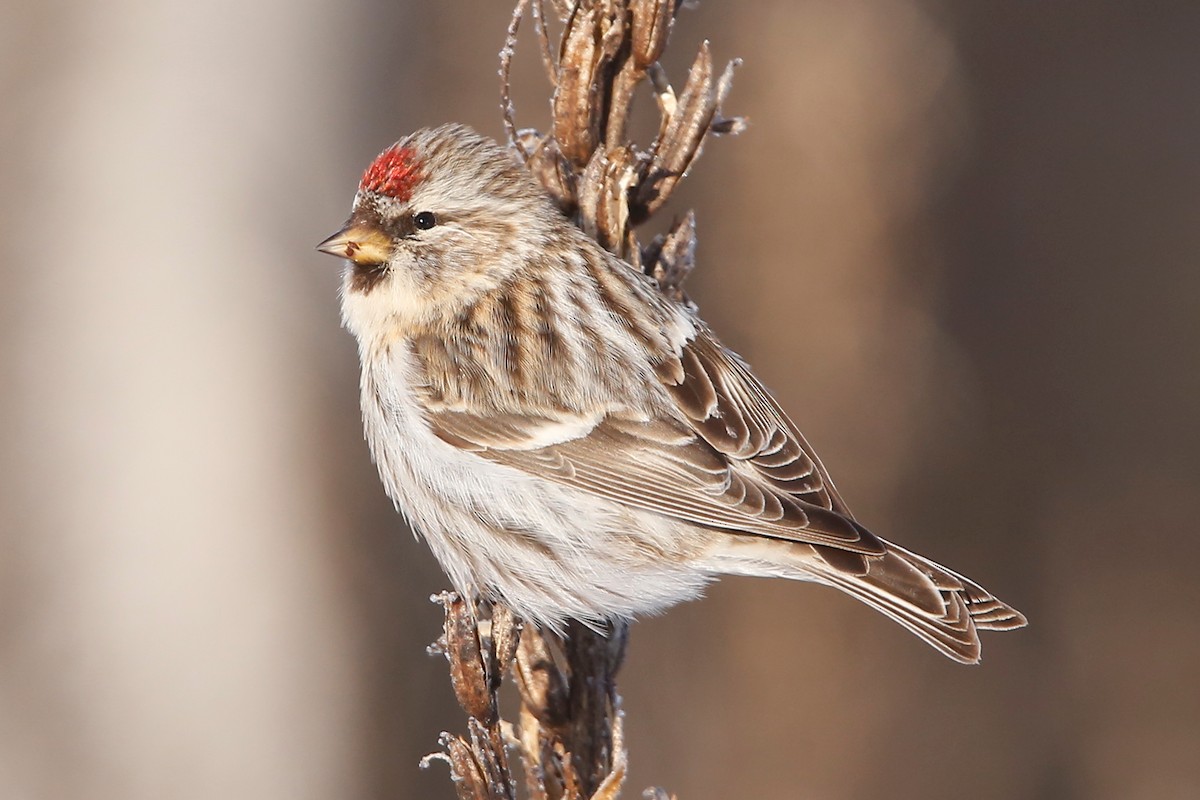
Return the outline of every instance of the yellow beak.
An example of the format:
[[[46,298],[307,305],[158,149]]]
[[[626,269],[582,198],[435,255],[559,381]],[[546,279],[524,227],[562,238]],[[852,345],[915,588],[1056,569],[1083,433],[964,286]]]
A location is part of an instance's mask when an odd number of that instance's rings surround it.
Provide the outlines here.
[[[373,266],[385,263],[391,255],[392,241],[386,234],[370,223],[351,221],[340,230],[319,244],[317,250],[336,257],[348,259],[361,266]]]

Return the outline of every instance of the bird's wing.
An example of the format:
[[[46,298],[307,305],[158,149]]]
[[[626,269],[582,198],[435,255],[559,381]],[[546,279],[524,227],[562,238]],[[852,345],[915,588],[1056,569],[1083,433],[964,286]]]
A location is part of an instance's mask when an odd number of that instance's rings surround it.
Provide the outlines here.
[[[815,456],[774,400],[744,364],[702,330],[677,353],[656,365],[665,390],[664,408],[676,407],[677,414],[637,415],[616,408],[589,416],[566,413],[495,414],[483,415],[429,405],[425,415],[434,433],[447,443],[487,459],[639,509],[669,516],[703,527],[813,544],[841,552],[851,572],[863,569],[860,554],[881,555],[886,546],[849,516]]]
[[[806,502],[851,518],[851,514],[815,453],[775,399],[739,357],[722,346],[706,327],[700,326],[695,337],[683,345],[679,353],[656,363],[656,372],[678,410],[702,439],[733,462],[746,466],[770,485]]]

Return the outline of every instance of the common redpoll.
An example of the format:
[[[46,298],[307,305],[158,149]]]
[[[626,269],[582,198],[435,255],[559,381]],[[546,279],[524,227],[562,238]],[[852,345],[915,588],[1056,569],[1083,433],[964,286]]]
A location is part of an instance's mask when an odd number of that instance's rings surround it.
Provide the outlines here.
[[[956,661],[979,661],[978,629],[1009,630],[1026,624],[1023,616],[968,579],[873,535],[854,519],[813,450],[742,359],[726,349],[697,315],[660,295],[651,280],[602,248],[570,222],[501,147],[464,126],[420,130],[385,150],[364,172],[348,223],[318,248],[346,260],[342,294],[343,321],[358,341],[365,434],[387,493],[429,545],[458,591],[501,601],[526,620],[553,627],[571,618],[594,624],[656,612],[693,597],[720,574],[784,577],[834,586],[887,615]]]

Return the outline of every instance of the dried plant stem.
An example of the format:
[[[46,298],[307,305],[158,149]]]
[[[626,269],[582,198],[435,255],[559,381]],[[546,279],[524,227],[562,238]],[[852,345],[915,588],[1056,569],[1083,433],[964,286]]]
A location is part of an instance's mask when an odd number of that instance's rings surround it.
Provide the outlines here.
[[[688,302],[681,286],[694,265],[696,225],[691,211],[676,221],[667,233],[642,246],[633,229],[664,205],[697,157],[709,135],[740,132],[743,120],[721,117],[721,106],[730,88],[734,61],[716,80],[708,42],[703,43],[678,97],[660,64],[679,4],[676,0],[551,0],[561,26],[557,56],[553,54],[543,0],[518,0],[501,54],[502,112],[509,144],[564,212],[606,248],[644,270],[670,298]],[[561,633],[525,627],[504,607],[446,593],[434,598],[445,607],[445,634],[433,648],[447,657],[456,698],[468,716],[467,736],[442,734],[443,751],[425,758],[448,761],[460,800],[615,800],[626,775],[626,753],[616,676],[624,657],[628,629],[621,623],[599,631],[574,623]],[[553,85],[551,132],[518,130],[508,80],[521,19],[531,5],[541,58]],[[661,117],[658,136],[644,149],[625,139],[635,89],[645,79],[651,83]],[[519,718],[513,724],[500,718],[498,694],[505,674],[511,674],[520,697]],[[661,800],[669,795],[654,788],[646,795]]]

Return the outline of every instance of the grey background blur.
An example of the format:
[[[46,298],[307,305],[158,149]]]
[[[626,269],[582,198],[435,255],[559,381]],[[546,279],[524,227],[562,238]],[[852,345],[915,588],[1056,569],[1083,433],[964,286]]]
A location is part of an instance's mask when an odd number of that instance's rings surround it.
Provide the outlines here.
[[[752,118],[746,136],[710,145],[674,209],[698,209],[701,265],[690,287],[707,318],[780,394],[867,525],[980,580],[1032,618],[1026,632],[986,638],[982,668],[956,667],[881,617],[832,591],[781,582],[726,580],[705,599],[636,626],[623,681],[633,765],[628,797],[655,782],[690,800],[718,798],[1194,798],[1200,796],[1199,365],[1200,350],[1200,4],[706,1],[678,23],[668,64],[676,79],[704,36],[720,57],[745,56],[728,109]],[[416,769],[442,729],[462,730],[442,663],[423,654],[441,619],[425,598],[445,584],[424,546],[405,533],[380,488],[360,434],[355,346],[338,324],[336,263],[312,248],[343,221],[360,171],[378,150],[414,127],[457,119],[499,136],[496,65],[508,3],[18,2],[0,7],[0,425],[0,798],[451,798],[444,766]],[[527,38],[518,60],[520,122],[544,125],[547,91]]]

